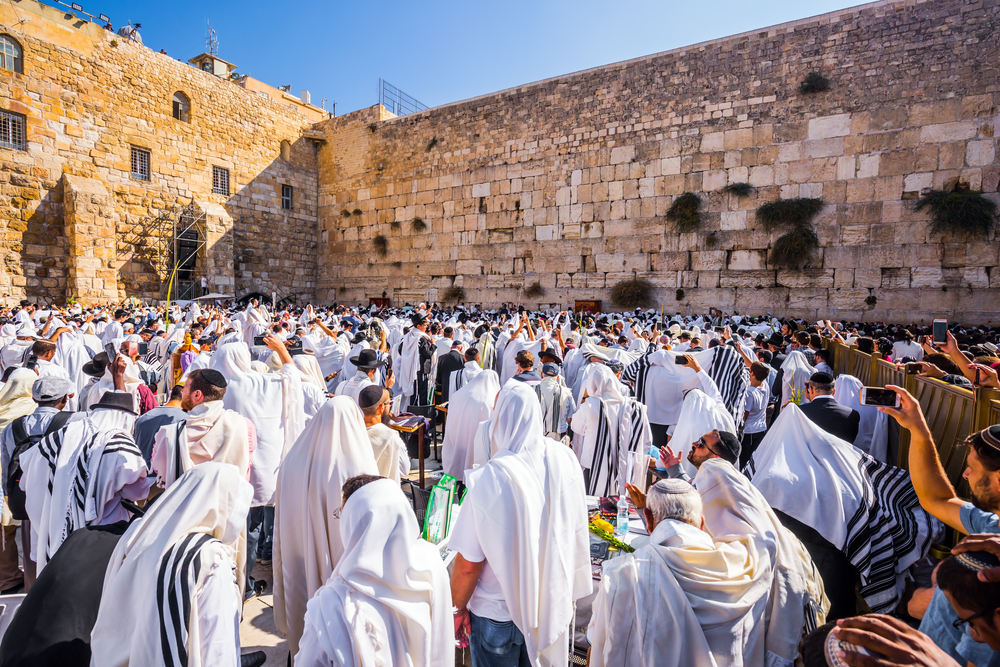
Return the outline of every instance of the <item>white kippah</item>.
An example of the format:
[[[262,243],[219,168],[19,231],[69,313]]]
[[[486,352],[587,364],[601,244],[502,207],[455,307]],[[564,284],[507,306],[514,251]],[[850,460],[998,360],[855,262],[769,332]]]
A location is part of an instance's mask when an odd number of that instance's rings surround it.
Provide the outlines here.
[[[658,480],[653,486],[659,492],[670,494],[683,494],[695,489],[690,483],[681,479],[671,478]]]

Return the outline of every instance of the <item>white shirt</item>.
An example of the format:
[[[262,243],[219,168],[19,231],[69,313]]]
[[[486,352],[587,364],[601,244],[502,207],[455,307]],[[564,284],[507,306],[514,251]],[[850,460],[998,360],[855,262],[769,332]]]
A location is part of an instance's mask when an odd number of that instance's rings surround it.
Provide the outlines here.
[[[120,338],[124,337],[124,331],[121,323],[112,320],[106,327],[102,336],[102,344],[106,345],[113,342],[116,338]]]
[[[745,410],[749,412],[746,421],[744,432],[748,434],[756,434],[767,430],[766,417],[766,410],[770,397],[770,391],[766,381],[758,387],[751,386],[747,387]]]
[[[904,357],[910,357],[917,361],[921,361],[924,355],[924,350],[919,344],[913,341],[897,341],[893,343],[892,356],[893,361],[898,363]]]
[[[461,554],[465,560],[474,563],[484,562],[479,579],[467,606],[470,611],[477,616],[500,622],[512,621],[500,583],[489,563],[485,559],[478,533],[480,527],[476,525],[472,511],[460,512],[452,530],[449,544],[450,548]]]
[[[204,580],[201,590],[197,593],[198,605],[198,616],[188,622],[197,623],[200,636],[201,658],[201,665],[240,665],[239,618],[242,605],[239,599],[239,588],[235,583],[232,571],[215,563]]]

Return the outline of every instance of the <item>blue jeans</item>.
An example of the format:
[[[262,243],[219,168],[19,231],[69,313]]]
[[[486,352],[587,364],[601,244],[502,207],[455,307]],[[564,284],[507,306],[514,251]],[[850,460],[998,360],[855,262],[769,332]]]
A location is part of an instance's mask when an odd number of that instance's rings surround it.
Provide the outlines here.
[[[522,633],[512,621],[500,622],[477,616],[470,612],[471,630],[469,638],[473,667],[530,667],[530,662]]]

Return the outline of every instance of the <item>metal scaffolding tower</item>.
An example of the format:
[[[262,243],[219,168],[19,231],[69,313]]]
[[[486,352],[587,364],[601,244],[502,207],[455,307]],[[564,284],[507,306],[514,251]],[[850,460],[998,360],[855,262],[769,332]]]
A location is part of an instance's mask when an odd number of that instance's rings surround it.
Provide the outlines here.
[[[142,219],[118,242],[119,252],[131,252],[133,262],[144,262],[153,268],[160,281],[160,298],[173,300],[193,298],[198,295],[195,273],[204,271],[206,241],[205,212],[194,205],[164,208],[156,215]],[[173,274],[173,284],[170,295],[166,294]]]

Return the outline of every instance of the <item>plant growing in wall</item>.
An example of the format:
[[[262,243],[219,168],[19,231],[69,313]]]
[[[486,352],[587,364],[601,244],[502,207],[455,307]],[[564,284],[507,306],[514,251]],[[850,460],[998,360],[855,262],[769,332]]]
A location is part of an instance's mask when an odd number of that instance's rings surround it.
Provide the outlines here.
[[[677,231],[681,233],[692,232],[698,229],[701,224],[701,216],[700,212],[701,200],[696,194],[688,192],[681,195],[676,198],[671,205],[666,214],[666,219],[675,223]]]
[[[424,220],[419,217],[415,217],[411,224],[413,231],[419,233],[427,230],[428,226]]]
[[[428,143],[426,147],[426,152],[429,152],[434,149],[434,147],[438,144],[438,140],[437,137],[433,137]]]
[[[361,216],[362,212],[360,208],[356,208],[352,211],[352,215],[357,216]]]
[[[684,290],[680,288],[676,290],[675,295],[677,301],[681,301],[683,300],[685,296],[685,292]]]
[[[716,247],[718,243],[718,238],[714,232],[708,236],[705,240],[705,244],[706,248],[712,249]]]
[[[951,190],[925,190],[916,205],[916,211],[929,207],[932,218],[932,231],[936,233],[948,231],[960,235],[972,237],[979,236],[987,236],[997,221],[997,207],[995,203],[983,196],[980,192],[972,191],[967,184],[959,183]]]
[[[545,293],[545,288],[540,284],[541,283],[537,281],[526,287],[524,293],[526,297],[532,298],[542,297]]]
[[[653,303],[654,285],[649,281],[638,277],[620,281],[613,286],[611,293],[611,300],[615,305],[629,310],[637,308],[650,307]]]
[[[865,303],[869,308],[873,308],[877,303],[877,297],[873,294],[871,294],[865,298]]]
[[[397,220],[393,220],[390,224],[390,228],[395,231],[395,230],[399,230],[401,226],[401,223]]]
[[[828,79],[818,72],[809,72],[798,88],[801,94],[809,94],[827,91],[830,89],[831,83]]]
[[[380,234],[373,238],[373,245],[376,251],[379,255],[383,256],[387,255],[388,247],[388,240],[385,236]]]
[[[396,261],[392,263],[392,266],[396,269],[401,269],[402,267],[402,262],[400,261]]]
[[[740,183],[731,183],[722,188],[723,192],[739,197],[746,197],[753,193],[754,189],[749,183],[742,182]]]
[[[822,208],[823,202],[817,198],[796,198],[765,203],[757,209],[756,218],[767,232],[779,227],[790,227],[789,231],[776,240],[772,248],[770,262],[776,266],[797,270],[806,265],[815,249],[819,247],[819,240],[810,222]]]
[[[351,212],[347,209],[343,209],[341,212],[342,217],[347,218],[351,216]]]
[[[455,301],[460,303],[465,300],[466,296],[464,288],[460,286],[450,286],[444,293],[442,297],[442,301]]]

